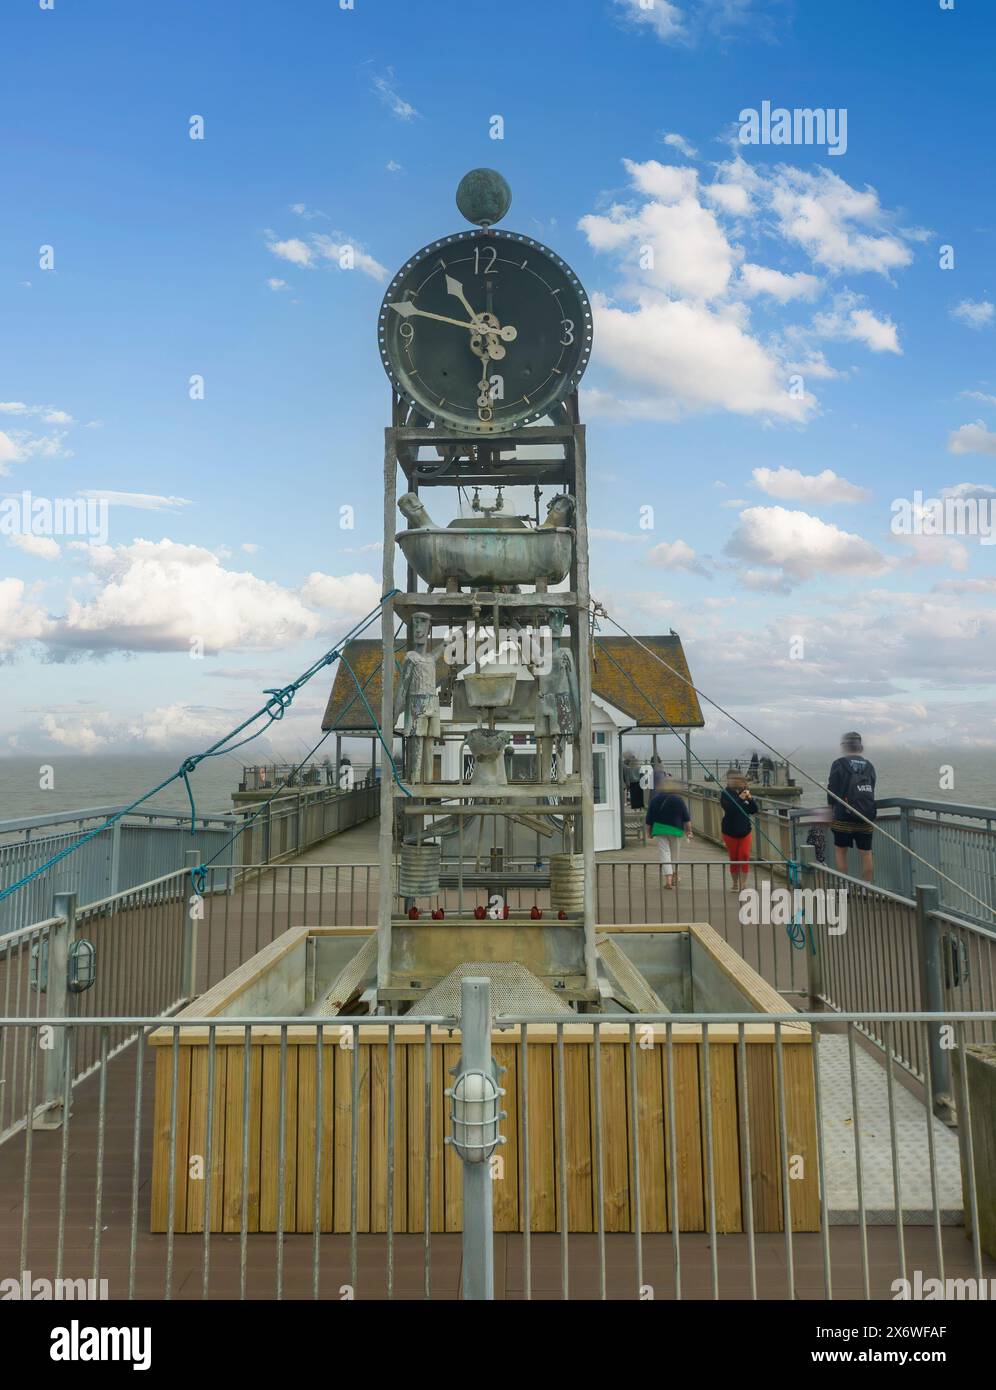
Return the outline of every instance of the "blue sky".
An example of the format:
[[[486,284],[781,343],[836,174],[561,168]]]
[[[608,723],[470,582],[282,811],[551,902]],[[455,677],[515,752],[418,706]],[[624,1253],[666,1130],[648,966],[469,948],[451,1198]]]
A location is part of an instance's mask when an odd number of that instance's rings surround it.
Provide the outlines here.
[[[894,500],[951,496],[990,506],[996,450],[991,82],[996,15],[984,0],[836,0],[832,6],[777,0],[574,0],[570,3],[361,0],[345,11],[332,0],[177,0],[156,7],[120,0],[4,6],[0,250],[0,497],[111,497],[107,541],[0,535],[0,746],[8,751],[191,750],[234,723],[266,687],[294,675],[368,607],[380,584],[382,434],[390,404],[374,331],[385,280],[420,245],[463,226],[452,199],[460,174],[477,164],[499,167],[514,189],[506,226],[546,241],[576,268],[596,306],[595,354],[581,396],[589,431],[593,591],[631,630],[681,632],[696,681],[775,743],[828,742],[852,726],[885,744],[996,745],[995,551],[970,534],[903,538],[889,532]],[[847,147],[741,144],[740,111],[772,107],[847,110]],[[316,683],[295,705],[294,738],[310,739],[327,692]],[[354,508],[355,529],[339,529],[340,507]],[[354,248],[354,268],[339,269],[341,246]],[[191,117],[203,117],[204,139],[189,139]],[[190,377],[203,377],[203,399],[190,399]]]

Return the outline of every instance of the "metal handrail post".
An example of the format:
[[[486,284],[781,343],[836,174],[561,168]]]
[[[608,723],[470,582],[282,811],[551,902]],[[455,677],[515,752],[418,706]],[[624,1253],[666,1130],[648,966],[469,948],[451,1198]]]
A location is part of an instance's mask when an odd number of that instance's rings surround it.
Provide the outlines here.
[[[809,930],[811,941],[807,938],[805,947],[807,968],[807,988],[811,1007],[815,1008],[818,1001],[822,999],[824,990],[823,959],[823,939],[817,936],[815,928],[816,924],[812,924]],[[798,851],[798,858],[804,877],[813,875],[818,866],[815,847],[811,845],[801,845]]]
[[[53,894],[53,917],[59,919],[50,929],[47,943],[48,947],[47,964],[44,969],[47,1014],[52,1017],[68,1017],[72,1011],[68,982],[69,949],[75,932],[76,893],[70,891]],[[42,1114],[41,1127],[58,1128],[64,1120],[63,1111],[69,1050],[69,1035],[66,1027],[54,1027],[41,1043],[43,1050],[43,1092],[39,1107]],[[43,962],[39,959],[39,980],[41,980]]]
[[[926,1012],[939,1013],[945,1008],[941,928],[934,914],[939,908],[939,891],[936,886],[917,884],[915,890],[917,908],[916,919],[921,1006]],[[945,1123],[953,1124],[955,1119],[950,1049],[942,1045],[942,1025],[927,1024],[927,1033],[931,1064],[931,1104],[933,1113]]]

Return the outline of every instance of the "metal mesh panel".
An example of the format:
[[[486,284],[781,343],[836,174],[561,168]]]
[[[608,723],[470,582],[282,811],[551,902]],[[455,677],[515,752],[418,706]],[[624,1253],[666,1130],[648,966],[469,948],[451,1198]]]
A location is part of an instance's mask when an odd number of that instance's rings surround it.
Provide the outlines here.
[[[572,1018],[576,1016],[565,1000],[517,962],[464,962],[442,979],[418,1001],[417,1010],[420,1015],[428,1017],[459,1017],[461,980],[467,976],[485,976],[490,979],[492,1004],[495,1016],[506,1015],[524,1016],[557,1014]]]

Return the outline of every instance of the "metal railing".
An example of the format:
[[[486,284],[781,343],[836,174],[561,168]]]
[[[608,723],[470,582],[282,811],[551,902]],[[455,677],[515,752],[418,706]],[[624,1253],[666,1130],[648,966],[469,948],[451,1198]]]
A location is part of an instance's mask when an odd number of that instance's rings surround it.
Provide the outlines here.
[[[306,789],[314,787],[331,786],[342,789],[349,789],[367,780],[373,781],[377,768],[377,763],[344,761],[337,765],[332,758],[305,764],[279,763],[243,766],[239,792],[271,792],[283,783],[292,788],[298,787]]]
[[[916,884],[923,883],[937,887],[943,908],[993,929],[996,924],[996,809],[897,797],[877,801],[877,823],[889,835],[874,833],[872,845],[876,886],[912,899]],[[797,856],[811,826],[804,811],[792,810],[792,858]],[[833,864],[834,850],[830,826],[823,826],[827,861]],[[848,872],[860,877],[857,850],[848,851]],[[913,858],[903,847],[912,850],[924,863]],[[994,910],[988,913],[981,903]]]
[[[495,1211],[485,1236],[502,1246],[496,1298],[894,1298],[901,1279],[973,1280],[977,1298],[996,1268],[981,1246],[979,1210],[992,1196],[973,1136],[990,1122],[969,1085],[961,1096],[961,1144],[896,1082],[895,1030],[951,1027],[960,1064],[966,1059],[966,1027],[996,1022],[996,1015],[907,1013],[766,1015],[760,1039],[758,1014],[593,1016],[571,1025],[561,1017],[499,1017],[485,1043],[505,1071],[500,1156],[486,1189]],[[458,1019],[267,1019],[37,1016],[1,1020],[27,1059],[27,1110],[34,1115],[48,1030],[64,1034],[67,1060],[59,1130],[29,1126],[0,1149],[6,1248],[17,1251],[17,1269],[56,1280],[106,1279],[109,1298],[457,1298],[461,1234],[472,1214],[461,1209],[459,1164],[445,1146],[444,1075],[461,1049]],[[870,1063],[862,1040],[869,1031],[885,1038],[884,1067]],[[124,1025],[137,1039],[128,1051],[113,1057],[113,1032]],[[82,1049],[97,1058],[93,1073],[72,1089]],[[191,1030],[199,1030],[198,1059],[188,1058]]]
[[[792,784],[792,771],[788,762],[772,760],[774,766],[767,770],[768,782],[764,782],[765,770],[759,766],[751,773],[750,758],[702,758],[696,755],[691,761],[692,780],[698,782],[709,780],[724,782],[728,772],[732,771],[750,777],[752,784],[759,786],[788,786]],[[637,767],[657,767],[668,776],[679,781],[685,781],[689,761],[682,757],[671,759],[659,759],[654,764],[651,759],[637,760]]]
[[[806,862],[803,883],[806,891],[846,896],[846,930],[839,933],[812,920],[812,912],[777,915],[760,907],[768,890],[785,891],[784,864],[753,861],[744,885],[754,897],[753,913],[730,887],[727,865],[717,861],[681,863],[675,889],[667,891],[658,863],[643,860],[599,862],[596,867],[598,922],[605,924],[708,922],[761,977],[785,997],[804,999],[831,1009],[886,1012],[934,1007],[984,1011],[996,1009],[996,934],[939,909],[935,891],[925,887],[919,903]],[[284,863],[213,869],[195,918],[191,914],[192,886],[186,869],[75,910],[70,938],[88,937],[97,948],[97,985],[78,1000],[81,1015],[165,1013],[211,987],[291,926],[372,926],[377,920],[380,870],[376,864],[306,864]],[[27,984],[31,949],[47,949],[52,927],[62,919],[55,916],[0,940],[0,994],[7,1016],[24,1016],[37,1011],[39,994]],[[503,888],[511,910],[550,909],[548,888],[537,886],[523,865],[524,884],[516,885],[516,868],[509,868]],[[923,1084],[927,1073],[917,1031],[897,1026],[892,1046],[903,1070]],[[486,906],[492,886],[443,889],[422,905],[453,913],[476,902]],[[943,1058],[935,1057],[935,1105],[949,1106],[950,1083]],[[991,1030],[973,1029],[971,1042],[992,1041]],[[132,1035],[119,1029],[111,1047],[123,1045]],[[81,1054],[85,1071],[95,1060],[92,1054]],[[0,1087],[7,1079],[0,1059]]]
[[[198,814],[192,834],[189,815],[138,811],[82,844],[79,848],[0,903],[0,935],[45,916],[54,890],[75,892],[79,903],[90,903],[149,882],[178,868],[192,852],[205,861],[221,850],[218,865],[239,867],[280,860],[378,815],[380,793],[370,778],[346,793],[333,786],[300,790],[274,800],[230,846],[226,843],[259,809],[250,806],[240,813]],[[0,822],[0,890],[40,867],[61,850],[82,841],[85,835],[122,808],[113,806]]]

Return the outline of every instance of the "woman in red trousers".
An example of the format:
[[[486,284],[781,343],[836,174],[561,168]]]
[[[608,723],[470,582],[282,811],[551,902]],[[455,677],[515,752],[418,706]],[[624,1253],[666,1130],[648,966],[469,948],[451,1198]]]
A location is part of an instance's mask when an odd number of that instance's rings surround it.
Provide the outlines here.
[[[753,827],[750,817],[759,813],[760,809],[751,796],[746,779],[741,775],[730,772],[727,776],[727,783],[722,795],[723,815],[720,829],[730,858],[731,890],[736,892],[747,884]]]

